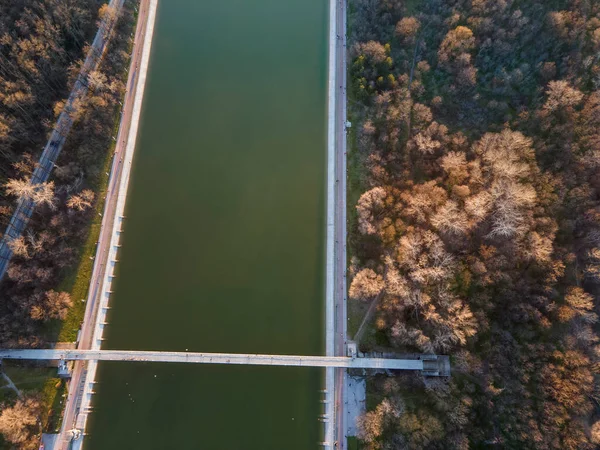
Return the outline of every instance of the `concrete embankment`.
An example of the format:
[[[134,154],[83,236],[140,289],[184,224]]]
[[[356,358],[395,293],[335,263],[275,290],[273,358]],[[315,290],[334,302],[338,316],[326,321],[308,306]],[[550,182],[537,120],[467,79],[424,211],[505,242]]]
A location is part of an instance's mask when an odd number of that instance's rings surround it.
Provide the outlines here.
[[[329,0],[329,34],[328,85],[327,168],[327,207],[326,240],[326,299],[325,304],[326,312],[325,316],[326,324],[326,356],[335,356],[335,322],[336,318],[335,295],[335,232],[336,228],[335,219],[336,214],[335,193],[336,178],[335,169],[336,144],[335,137],[336,97],[336,43],[337,35],[336,16],[337,0]],[[335,437],[336,407],[334,403],[335,383],[335,369],[330,367],[325,370],[325,392],[324,405],[325,429],[323,445],[326,450],[333,450]]]
[[[99,350],[103,339],[104,326],[106,323],[112,284],[120,240],[124,227],[124,212],[136,142],[149,63],[155,20],[159,0],[142,0],[138,20],[138,26],[143,28],[136,31],[136,35],[144,38],[135,44],[130,70],[130,78],[127,84],[129,90],[126,94],[124,111],[117,138],[117,145],[124,145],[124,151],[116,152],[110,176],[104,216],[109,219],[102,223],[103,231],[109,230],[110,238],[107,243],[100,242],[96,253],[97,265],[103,265],[104,270],[100,272],[99,290],[95,280],[92,280],[88,301],[93,303],[91,317],[86,317],[84,327],[91,328],[91,338],[89,349]],[[74,427],[84,432],[91,407],[91,401],[98,363],[90,360],[83,374],[83,388],[74,403],[78,404]],[[74,442],[73,449],[80,448],[83,440],[81,438]],[[132,107],[127,106],[133,101]]]

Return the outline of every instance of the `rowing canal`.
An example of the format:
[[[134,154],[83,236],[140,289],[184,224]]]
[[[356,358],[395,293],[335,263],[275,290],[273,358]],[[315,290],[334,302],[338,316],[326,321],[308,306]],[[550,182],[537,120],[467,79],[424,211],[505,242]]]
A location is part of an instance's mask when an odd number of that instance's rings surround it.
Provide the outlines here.
[[[104,348],[284,354],[324,354],[324,275],[326,124],[327,0],[160,0],[149,72],[126,213],[126,224]],[[320,393],[323,380],[322,369],[236,366],[106,363],[101,364],[85,450],[209,449],[214,450],[317,449],[322,437]]]

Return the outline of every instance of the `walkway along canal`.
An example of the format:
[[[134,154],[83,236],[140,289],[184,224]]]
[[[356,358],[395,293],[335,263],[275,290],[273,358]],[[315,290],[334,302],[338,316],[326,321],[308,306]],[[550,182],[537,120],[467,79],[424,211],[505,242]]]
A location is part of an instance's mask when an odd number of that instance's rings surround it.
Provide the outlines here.
[[[171,0],[159,2],[150,66],[126,211],[126,219],[103,348],[117,349],[289,354],[323,354],[326,113],[327,0],[220,0]],[[282,449],[316,449],[322,437],[320,393],[324,370],[315,368],[172,365],[160,363],[131,364],[99,362],[97,388],[84,449]]]

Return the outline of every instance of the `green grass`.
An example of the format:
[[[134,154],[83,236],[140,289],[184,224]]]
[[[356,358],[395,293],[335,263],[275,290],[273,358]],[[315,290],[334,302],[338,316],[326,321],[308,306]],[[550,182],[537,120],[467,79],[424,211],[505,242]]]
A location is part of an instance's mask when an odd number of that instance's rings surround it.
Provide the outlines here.
[[[347,305],[348,321],[348,325],[347,327],[349,336],[354,337],[356,334],[369,307],[369,303],[357,300],[349,300]]]
[[[66,272],[65,276],[58,287],[58,291],[65,291],[70,293],[73,305],[69,310],[64,321],[50,321],[46,330],[47,339],[59,342],[75,342],[80,325],[84,316],[86,304],[83,300],[87,298],[94,262],[93,258],[96,253],[96,243],[99,238],[101,228],[102,218],[99,214],[103,212],[105,202],[103,198],[106,196],[109,176],[106,174],[109,172],[115,147],[113,141],[106,154],[99,175],[91,182],[89,187],[95,192],[97,198],[85,242],[80,249],[79,260],[77,264]],[[112,132],[116,134],[119,124],[118,109],[115,115],[115,125]]]
[[[48,406],[44,413],[43,428],[45,432],[54,433],[59,431],[62,423],[62,412],[64,405],[64,400],[66,399],[67,389],[66,383],[64,380],[56,378],[48,378],[44,384],[42,391],[42,403]]]
[[[23,388],[23,385],[31,385],[32,380],[46,379],[50,376],[55,376],[57,372],[55,368],[41,367],[28,367],[12,364],[8,361],[3,361],[3,367],[4,371],[18,388],[25,390],[28,388]]]
[[[52,367],[36,367],[19,365],[18,364],[4,361],[3,364],[3,369],[19,390],[24,394],[34,394],[39,395],[41,403],[48,406],[43,411],[41,419],[44,431],[54,432],[60,425],[63,395],[66,391],[66,385],[64,380],[57,377],[57,369]],[[0,402],[13,403],[17,398],[17,394],[11,389],[5,387],[0,390]],[[3,448],[0,440],[0,449]]]
[[[377,388],[375,379],[367,377],[366,382],[366,411],[370,411],[374,410],[381,401],[383,397]]]
[[[5,404],[11,404],[15,402],[17,398],[17,396],[15,392],[11,389],[7,387],[3,387],[1,388],[0,389],[0,403]],[[0,449],[2,448],[1,446]]]
[[[362,121],[355,97],[350,88],[347,114],[352,126],[349,130],[347,137],[347,210],[348,225],[347,260],[348,267],[353,257],[357,257],[360,263],[364,263],[361,259],[358,249],[358,243],[364,241],[364,237],[358,234],[358,218],[356,206],[360,197],[367,189],[363,181],[366,177],[366,170],[363,158],[358,149],[357,138],[358,127],[362,126]],[[371,303],[354,300],[348,300],[347,310],[348,314],[348,333],[351,338],[355,336]],[[359,350],[369,349],[377,345],[376,331],[373,326],[375,315],[372,320],[366,323],[359,346]]]
[[[356,163],[356,124],[351,101],[353,98],[351,88],[348,92],[347,113],[347,120],[352,123],[352,127],[348,130],[347,139],[347,188],[346,192],[348,228],[348,233],[352,233],[356,226],[356,203],[361,194],[360,189],[358,167]],[[347,326],[347,333],[350,338],[353,338],[359,327],[366,309],[364,304],[348,299],[347,310],[348,321]],[[351,40],[354,21],[355,2],[351,0],[348,4],[347,17],[347,34]],[[348,269],[350,262],[355,253],[353,245],[354,239],[348,234],[347,247],[347,260],[346,265]],[[347,70],[347,79],[351,80],[351,74]]]
[[[348,450],[360,450],[362,449],[362,445],[361,445],[359,440],[355,437],[349,437],[347,438]]]

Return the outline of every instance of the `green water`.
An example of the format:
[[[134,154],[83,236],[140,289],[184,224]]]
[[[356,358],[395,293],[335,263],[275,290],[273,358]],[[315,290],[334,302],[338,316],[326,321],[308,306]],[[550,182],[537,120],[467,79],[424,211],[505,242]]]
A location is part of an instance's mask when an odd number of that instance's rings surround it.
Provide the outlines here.
[[[327,0],[160,0],[150,68],[126,214],[127,219],[104,348],[300,354],[323,354],[326,116]],[[319,392],[324,374],[318,369],[235,366],[202,366],[178,364],[101,363],[85,450],[176,449],[239,450],[317,449],[321,437]]]

